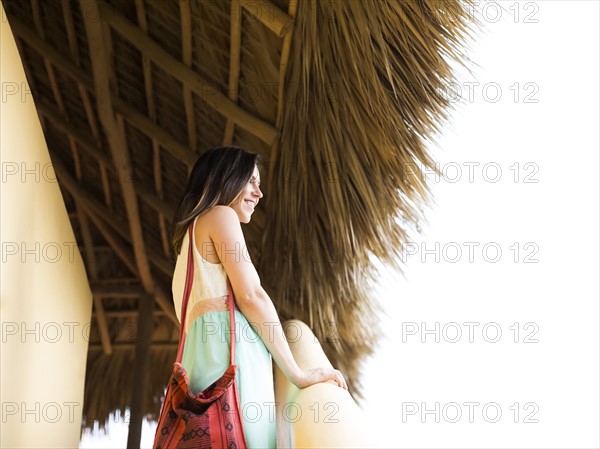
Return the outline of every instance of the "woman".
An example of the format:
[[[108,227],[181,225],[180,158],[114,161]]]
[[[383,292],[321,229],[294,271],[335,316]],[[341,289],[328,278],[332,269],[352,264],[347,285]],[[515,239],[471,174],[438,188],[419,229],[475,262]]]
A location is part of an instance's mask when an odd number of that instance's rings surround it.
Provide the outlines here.
[[[240,223],[249,223],[257,204],[263,195],[260,189],[260,156],[236,147],[213,147],[201,155],[192,170],[182,199],[175,214],[172,240],[174,251],[178,254],[173,281],[173,293],[177,313],[180,318],[188,250],[188,225],[193,225],[194,277],[187,310],[186,323],[187,332],[182,361],[182,365],[187,372],[192,392],[196,394],[206,388],[222,375],[229,363],[229,318],[227,306],[227,279],[231,283],[237,306],[235,313],[237,337],[236,348],[237,379],[245,436],[249,448],[276,448],[276,437],[272,358],[291,382],[300,389],[319,382],[330,381],[345,389],[347,385],[340,371],[328,368],[300,369],[293,357],[282,330],[279,318],[270,298],[261,286],[258,274],[248,255]]]

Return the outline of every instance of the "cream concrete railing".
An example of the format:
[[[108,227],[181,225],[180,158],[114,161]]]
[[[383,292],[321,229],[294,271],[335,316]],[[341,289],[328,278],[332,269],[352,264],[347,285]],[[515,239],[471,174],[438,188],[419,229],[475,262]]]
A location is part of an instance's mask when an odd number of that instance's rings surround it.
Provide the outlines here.
[[[299,389],[289,381],[280,369],[276,367],[275,378],[275,394],[277,418],[277,438],[278,448],[361,448],[374,447],[369,437],[371,430],[368,419],[347,391],[332,383],[319,383],[303,389]],[[291,320],[283,323],[284,331],[294,356],[301,368],[328,367],[332,366],[313,332],[303,321]]]

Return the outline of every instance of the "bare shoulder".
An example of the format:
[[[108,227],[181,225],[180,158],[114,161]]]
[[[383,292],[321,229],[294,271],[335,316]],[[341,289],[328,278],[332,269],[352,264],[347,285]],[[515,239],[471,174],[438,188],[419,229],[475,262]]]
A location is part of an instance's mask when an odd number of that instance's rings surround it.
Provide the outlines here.
[[[222,205],[216,205],[200,217],[204,225],[204,227],[210,230],[224,226],[239,226],[239,219],[236,212],[230,207]]]
[[[222,205],[217,205],[212,207],[209,211],[202,215],[198,220],[202,220],[202,228],[206,230],[213,240],[216,235],[229,234],[231,237],[231,233],[237,234],[237,232],[241,232],[241,227],[238,215],[232,208]]]
[[[209,216],[211,220],[217,221],[221,220],[230,221],[235,220],[239,221],[237,214],[231,207],[223,205],[216,205],[211,208],[205,215],[208,219]]]
[[[207,214],[210,221],[207,230],[215,252],[223,265],[232,283],[235,291],[237,283],[238,293],[245,290],[248,285],[255,285],[257,276],[256,271],[249,257],[247,257],[245,238],[242,230],[240,221],[236,211],[228,206],[214,206]],[[246,287],[241,288],[240,283],[246,283]]]

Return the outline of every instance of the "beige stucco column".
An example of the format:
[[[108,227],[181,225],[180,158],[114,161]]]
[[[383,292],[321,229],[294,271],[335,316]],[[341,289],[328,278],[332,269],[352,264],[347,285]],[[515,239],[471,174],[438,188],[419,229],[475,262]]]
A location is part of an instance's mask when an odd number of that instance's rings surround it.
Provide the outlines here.
[[[1,189],[1,237],[2,253],[0,299],[1,345],[1,403],[0,446],[7,448],[39,447],[50,448],[79,447],[86,360],[92,303],[91,293],[78,248],[50,160],[48,151],[19,55],[2,5],[1,23],[0,83],[1,87],[0,119]]]
[[[347,391],[331,383],[320,383],[300,390],[289,382],[281,370],[276,367],[275,378],[275,395],[277,415],[277,438],[278,448],[365,448],[376,447],[372,438],[372,429],[367,418]],[[314,333],[306,324],[298,320],[289,320],[282,325],[294,356],[301,368],[332,367]]]

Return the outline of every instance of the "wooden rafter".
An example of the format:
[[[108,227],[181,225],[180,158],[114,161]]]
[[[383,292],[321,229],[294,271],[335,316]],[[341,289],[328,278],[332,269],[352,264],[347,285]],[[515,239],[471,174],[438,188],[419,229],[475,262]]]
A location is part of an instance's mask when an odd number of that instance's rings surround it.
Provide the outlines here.
[[[127,224],[125,221],[111,213],[109,209],[90,194],[84,186],[77,183],[69,174],[61,162],[55,159],[53,162],[59,181],[76,200],[81,202],[82,206],[94,217],[94,223],[98,222],[106,224],[131,247],[132,243]],[[174,267],[172,263],[161,255],[148,248],[148,256],[151,263],[168,277],[172,276]],[[129,260],[130,266],[134,267],[133,273],[137,274],[137,270],[135,265],[130,262],[136,259],[124,249],[126,245],[121,243],[115,246],[116,251],[119,256],[127,254],[130,258],[123,257],[124,260]]]
[[[138,275],[137,266],[133,263],[134,257],[132,253],[126,249],[130,242],[125,223],[116,217],[111,216],[110,212],[101,204],[70,176],[60,162],[54,159],[53,163],[60,183],[86,210],[86,213],[93,218],[93,222],[117,255],[130,270],[133,275]],[[179,323],[170,299],[160,286],[156,284],[155,293],[156,301],[168,318],[178,327]],[[164,273],[168,276],[172,275],[173,267],[170,262],[162,258],[162,256],[150,251],[149,256],[151,262]]]
[[[154,123],[143,114],[127,103],[121,100],[115,99],[115,104],[117,113],[122,116],[131,124],[158,142],[162,146],[170,152],[174,157],[190,167],[194,164],[197,158],[193,152],[169,133],[159,126]]]
[[[88,155],[98,162],[100,166],[106,166],[108,171],[112,173],[114,169],[109,158],[103,153],[98,151],[94,142],[82,132],[78,131],[76,127],[61,118],[56,113],[56,109],[43,100],[38,102],[37,110],[45,119],[49,121],[58,129],[68,135],[72,136],[78,144],[79,148],[86,152]],[[150,206],[157,212],[169,217],[173,217],[174,208],[169,204],[138,184],[134,184],[134,188],[137,194]]]
[[[72,125],[61,119],[56,113],[56,108],[43,101],[39,101],[37,108],[39,113],[53,124],[58,129],[74,137],[80,149],[84,150],[91,157],[96,159],[100,165],[107,165],[109,172],[111,169],[110,161],[107,156],[97,150],[93,142],[84,134],[80,132]],[[157,212],[169,217],[173,216],[175,210],[173,206],[146,189],[135,183],[134,188],[137,194],[143,201]],[[253,215],[253,220],[257,223],[259,228],[265,224],[266,218],[265,212],[258,208]],[[100,203],[96,202],[96,211],[101,214],[109,214],[110,212],[106,209]],[[166,262],[160,261],[161,270],[170,276],[173,271],[169,272],[170,267]],[[125,239],[129,240],[129,235],[123,235]],[[151,257],[153,264],[157,259]],[[94,199],[90,196],[90,200]]]
[[[241,45],[241,31],[242,21],[241,6],[238,0],[231,0],[230,40],[230,59],[228,89],[229,97],[232,102],[237,103],[239,84]],[[223,141],[223,145],[229,145],[232,143],[235,126],[235,122],[229,117],[226,123]]]
[[[92,68],[94,81],[100,93],[96,98],[98,114],[107,139],[115,167],[132,167],[127,146],[126,137],[117,124],[112,99],[108,68],[111,64],[106,51],[102,23],[96,20],[84,20],[90,53],[95,56],[92,59]],[[118,180],[124,200],[133,246],[141,282],[147,292],[152,294],[154,287],[146,250],[138,207],[137,196],[130,180],[125,180],[123,176],[119,176]],[[80,3],[82,14],[86,18],[86,13],[94,8],[96,4],[93,0]]]
[[[81,228],[82,237],[85,247],[87,266],[90,278],[93,282],[97,281],[99,278],[93,241],[88,218],[80,204],[76,201],[75,208]],[[93,302],[95,313],[94,315],[100,329],[100,337],[104,355],[111,355],[112,349],[106,314],[101,299],[92,291]],[[69,47],[70,53],[76,64],[79,65],[79,55],[69,2],[63,1],[61,4],[65,21],[69,42]],[[67,133],[68,138],[75,163],[77,181],[81,182],[82,176],[79,153],[75,139],[72,134]],[[87,117],[91,127],[98,134],[97,126],[95,126],[95,120],[92,114],[88,114]],[[79,91],[83,101],[88,100],[85,88],[78,83]],[[66,111],[62,114],[66,117]]]
[[[80,58],[75,27],[74,24],[71,3],[69,0],[62,0],[63,17],[65,22],[70,51],[72,58],[76,67],[80,69]],[[95,115],[94,114],[88,86],[82,83],[82,79],[78,78],[73,78],[77,83],[80,96],[84,106],[85,115],[93,137],[98,143],[100,140],[100,133]],[[112,194],[108,180],[107,168],[111,164],[100,164],[99,168],[105,201],[108,206],[112,208]],[[50,59],[56,61],[55,57]]]
[[[187,67],[191,68],[192,58],[192,46],[193,44],[191,12],[189,0],[180,0],[179,4],[181,24],[182,46],[182,61]],[[188,143],[190,148],[195,149],[197,144],[197,137],[195,121],[194,107],[192,91],[186,83],[183,83],[183,96],[188,134]]]
[[[154,42],[142,31],[130,22],[114,8],[101,0],[95,2],[101,9],[100,17],[105,20],[117,31],[142,52],[182,83],[186,83],[199,96],[201,100],[224,116],[231,119],[237,124],[267,143],[271,144],[279,137],[279,132],[270,124],[258,118],[241,108],[220,92],[216,91],[215,86],[207,81],[184,64],[173,57],[160,46]]]
[[[144,84],[148,113],[151,122],[156,124],[156,110],[154,96],[153,81],[151,67],[151,61],[146,55],[142,55],[142,63]],[[161,200],[163,199],[162,176],[162,171],[160,153],[160,145],[156,138],[152,138],[153,163],[154,183],[156,193]],[[158,218],[160,234],[164,253],[168,256],[170,247],[165,217],[162,213],[159,213]],[[147,22],[145,9],[143,0],[136,0],[135,3],[138,22],[141,29],[147,34]]]
[[[156,139],[164,149],[168,151],[178,160],[191,167],[197,158],[187,147],[168,132],[154,123],[147,117],[125,102],[111,95],[111,100],[115,106],[116,112],[124,117],[131,124],[152,138]],[[52,46],[42,40],[22,22],[16,18],[11,18],[11,27],[16,35],[22,39],[41,55],[46,56],[55,66],[60,66],[62,71],[75,81],[85,86],[86,90],[93,95],[97,95],[97,87],[91,77],[86,72],[75,65]]]

